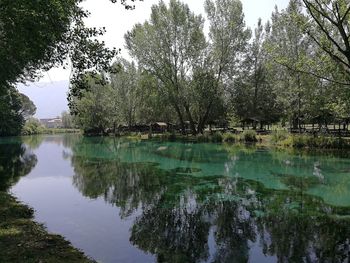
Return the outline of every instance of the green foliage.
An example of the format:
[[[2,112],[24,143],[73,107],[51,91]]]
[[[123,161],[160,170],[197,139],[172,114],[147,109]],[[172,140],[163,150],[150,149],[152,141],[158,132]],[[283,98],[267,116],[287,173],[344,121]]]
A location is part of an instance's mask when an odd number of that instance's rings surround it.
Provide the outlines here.
[[[225,74],[230,75],[233,62],[242,54],[250,33],[245,27],[244,19],[241,2],[236,0],[224,1],[206,1],[205,7],[211,25],[208,41],[205,37],[203,30],[204,22],[203,18],[190,11],[187,5],[176,0],[171,0],[168,7],[163,1],[153,7],[149,21],[135,26],[132,31],[125,34],[126,45],[131,54],[138,62],[146,72],[153,75],[157,82],[157,94],[162,97],[163,102],[172,106],[183,131],[185,131],[185,120],[189,121],[192,134],[202,133],[207,123],[211,120],[223,119],[226,113],[223,95],[224,91],[222,83]],[[198,126],[194,123],[198,119]]]
[[[325,72],[321,72],[322,77],[333,80],[337,82],[349,84],[350,60],[350,34],[349,30],[350,24],[350,16],[349,11],[350,5],[349,1],[343,0],[332,1],[314,0],[302,0],[307,11],[309,19],[300,23],[301,27],[310,35],[310,37],[314,42],[322,51],[323,55],[328,56],[331,60],[339,66],[335,71],[339,71],[343,74],[338,75],[333,72],[328,72],[326,76],[322,76]],[[321,68],[324,67],[328,68],[327,61],[324,63],[320,64]],[[318,68],[317,66],[313,73],[319,74]]]
[[[27,120],[22,130],[22,135],[28,135],[41,134],[44,132],[45,128],[40,122],[40,121],[34,118],[30,118],[32,119]]]
[[[302,149],[302,148],[321,149],[350,149],[350,141],[346,139],[337,137],[329,136],[323,136],[301,135],[292,135],[288,133],[284,132],[276,132],[271,135],[271,142],[275,145],[285,147],[297,148]]]
[[[84,90],[79,97],[72,97],[72,101],[76,112],[75,119],[76,124],[87,134],[106,134],[108,129],[113,127],[114,122],[118,116],[115,116],[115,100],[113,99],[111,87],[105,80],[103,75],[86,75],[84,81]]]
[[[62,123],[63,128],[70,129],[71,129],[75,127],[74,120],[73,116],[68,112],[64,111],[61,115]]]
[[[223,138],[224,138],[221,132],[215,132],[211,137],[211,142],[218,143],[219,143],[223,142]]]
[[[26,120],[31,117],[36,113],[36,107],[34,103],[30,100],[28,96],[25,95],[20,93],[22,108],[21,110],[21,114]]]
[[[331,149],[349,149],[350,145],[349,141],[341,138],[335,137],[318,136],[300,135],[294,135],[296,136],[292,136],[292,146],[295,148],[310,148]]]
[[[256,131],[252,130],[244,130],[242,134],[241,135],[241,139],[246,142],[257,142],[258,140],[257,141],[257,136]]]
[[[289,133],[285,130],[279,130],[281,129],[272,131],[270,141],[274,144],[276,144],[287,139],[289,137]]]
[[[16,135],[20,134],[20,133],[25,121],[21,113],[22,111],[22,103],[21,96],[13,86],[9,86],[5,89],[1,90],[1,85],[0,87],[0,136],[9,136]]]
[[[82,0],[61,0],[39,1],[5,0],[1,0],[0,5],[0,79],[0,89],[8,85],[34,78],[41,74],[39,70],[47,70],[58,65],[66,65],[66,59],[69,57],[74,69],[74,78],[79,79],[82,73],[86,70],[106,70],[110,67],[109,63],[116,53],[116,49],[111,50],[105,47],[104,43],[96,40],[96,37],[104,34],[104,28],[90,28],[85,25],[85,19],[89,16],[89,12],[81,7]],[[121,3],[128,9],[132,8],[128,1],[122,0]],[[115,0],[110,0],[113,2],[118,2]]]
[[[342,40],[345,45],[348,40],[339,35],[339,29],[347,25],[347,20],[337,28],[321,18],[329,16],[338,21],[337,12],[347,18],[349,4],[343,1],[330,5],[328,10],[324,2],[317,0],[307,1],[291,0],[287,8],[280,11],[276,8],[270,21],[263,25],[260,18],[253,32],[245,26],[242,4],[240,0],[207,0],[204,5],[209,25],[208,38],[204,33],[204,19],[191,11],[187,5],[177,0],[171,0],[168,5],[162,1],[153,6],[150,18],[144,23],[135,25],[133,29],[125,35],[126,46],[136,64],[120,59],[113,65],[113,71],[80,75],[79,81],[73,81],[70,94],[71,112],[78,116],[78,125],[86,131],[90,130],[99,133],[118,130],[118,126],[130,126],[161,121],[178,124],[184,134],[190,132],[194,135],[203,133],[208,123],[226,123],[231,115],[230,125],[249,124],[254,130],[279,123],[301,131],[303,124],[312,124],[321,127],[331,124],[343,124],[343,130],[349,125],[350,107],[350,93],[348,88],[329,79],[342,77],[342,83],[347,81],[339,67],[339,60],[335,63],[333,54],[346,60],[347,56],[338,50],[328,50]],[[288,140],[285,135],[275,132],[272,136],[272,143]],[[256,136],[243,135],[235,141],[256,141]],[[324,36],[328,31],[332,37],[337,36],[334,42]],[[327,23],[321,34],[314,29]],[[317,8],[310,11],[310,3],[314,3]],[[98,92],[90,87],[101,85]],[[317,26],[314,22],[321,19],[321,24]],[[311,16],[320,9],[319,16]],[[310,31],[306,31],[306,24],[311,26]],[[314,67],[321,67],[313,72]],[[305,6],[309,13],[303,11]]]
[[[223,136],[223,141],[227,143],[234,143],[238,141],[240,139],[237,136],[237,135],[230,133],[224,133]]]

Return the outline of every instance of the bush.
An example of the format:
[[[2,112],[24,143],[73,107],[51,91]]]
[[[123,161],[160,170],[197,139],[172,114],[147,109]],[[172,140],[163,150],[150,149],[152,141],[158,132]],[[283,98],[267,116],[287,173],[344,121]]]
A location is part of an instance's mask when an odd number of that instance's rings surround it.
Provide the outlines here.
[[[273,144],[277,144],[288,139],[289,135],[287,131],[285,130],[274,130],[271,134],[271,141]]]
[[[223,142],[224,138],[221,132],[216,132],[212,135],[207,134],[209,133],[199,134],[196,137],[196,141],[201,143],[206,142],[220,143]]]
[[[32,118],[27,121],[22,129],[22,135],[27,135],[42,134],[45,129],[45,127],[36,119]]]
[[[296,136],[292,136],[292,144],[291,146],[295,148],[306,148],[304,147],[311,148],[332,149],[342,149],[349,148],[350,146],[349,142],[343,138],[333,137],[320,136],[316,137],[307,135],[294,135]]]
[[[252,130],[247,130],[243,131],[243,132],[241,137],[243,141],[248,142],[257,142],[257,138],[256,135],[257,137],[256,131]]]
[[[211,137],[211,141],[215,143],[218,143],[223,142],[223,137],[222,133],[218,132],[215,132]]]
[[[237,136],[231,133],[225,133],[223,136],[223,141],[227,143],[235,143],[237,139]]]
[[[197,142],[210,142],[211,140],[210,136],[206,133],[202,134],[198,134],[197,137]]]

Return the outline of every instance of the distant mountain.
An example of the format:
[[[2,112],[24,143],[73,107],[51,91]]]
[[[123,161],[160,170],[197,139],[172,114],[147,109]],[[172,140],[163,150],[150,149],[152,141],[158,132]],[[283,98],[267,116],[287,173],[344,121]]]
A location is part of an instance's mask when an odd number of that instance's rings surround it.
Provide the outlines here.
[[[68,110],[68,106],[67,95],[69,87],[69,80],[65,81],[60,81],[48,83],[42,83],[38,82],[34,83],[28,83],[27,85],[19,84],[17,87],[20,92],[26,95],[33,101],[37,108],[36,112],[35,117],[40,119],[43,118],[52,118],[58,116],[60,116],[62,112]]]

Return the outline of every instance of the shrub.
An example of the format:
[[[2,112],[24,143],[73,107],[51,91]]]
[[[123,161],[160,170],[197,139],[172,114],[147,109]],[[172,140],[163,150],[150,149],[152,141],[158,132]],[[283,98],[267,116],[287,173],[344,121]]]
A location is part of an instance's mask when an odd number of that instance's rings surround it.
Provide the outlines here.
[[[245,130],[244,132],[243,130],[242,136],[241,138],[246,142],[257,142],[257,138],[256,135],[257,137],[256,131],[252,130]]]
[[[227,143],[235,143],[237,139],[237,136],[231,133],[225,133],[223,136],[223,141]]]
[[[277,144],[288,139],[289,135],[287,131],[285,130],[274,130],[271,134],[271,141],[273,144]]]
[[[197,137],[197,142],[210,142],[211,140],[210,136],[206,133],[202,134],[198,134]]]
[[[28,135],[39,134],[43,133],[44,129],[46,128],[42,126],[42,125],[37,119],[31,118],[25,124],[22,130],[22,135]]]
[[[211,141],[215,143],[218,143],[223,142],[223,137],[222,133],[218,132],[215,132],[211,137]]]
[[[306,148],[304,147],[311,148],[332,149],[342,149],[349,148],[350,146],[350,145],[347,140],[343,139],[344,138],[332,137],[320,136],[316,137],[308,135],[296,135],[292,137],[292,144],[291,146],[295,148]]]

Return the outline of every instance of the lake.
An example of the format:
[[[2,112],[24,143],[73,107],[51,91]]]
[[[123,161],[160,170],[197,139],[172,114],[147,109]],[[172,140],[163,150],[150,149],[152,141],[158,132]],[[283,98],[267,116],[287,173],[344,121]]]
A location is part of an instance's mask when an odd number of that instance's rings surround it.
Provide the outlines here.
[[[20,200],[35,209],[35,220],[45,224],[50,232],[62,235],[75,246],[97,261],[109,263],[154,262],[345,262],[350,261],[350,158],[344,153],[296,153],[258,148],[204,143],[198,144],[174,142],[143,141],[109,138],[87,138],[77,135],[54,135],[0,139],[0,190],[8,189]]]

